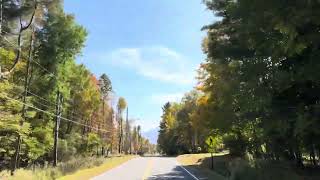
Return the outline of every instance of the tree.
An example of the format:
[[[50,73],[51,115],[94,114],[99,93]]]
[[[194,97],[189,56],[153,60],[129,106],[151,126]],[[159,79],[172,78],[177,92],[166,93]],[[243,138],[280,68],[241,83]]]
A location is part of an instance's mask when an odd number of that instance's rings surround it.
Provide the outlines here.
[[[111,82],[109,78],[106,74],[102,74],[100,77],[99,82],[100,89],[102,93],[105,96],[103,97],[107,97],[110,92],[112,92],[112,86]]]
[[[133,150],[134,154],[137,154],[138,150],[138,133],[137,126],[134,126],[132,132],[131,140],[132,142]]]
[[[122,115],[123,111],[127,106],[125,99],[122,97],[120,97],[118,101],[117,107],[118,111],[117,117],[119,133],[118,139],[119,137],[118,148],[118,153],[120,154],[122,152],[123,142],[123,119]]]
[[[111,81],[105,73],[98,79],[82,64],[76,63],[76,57],[81,53],[87,34],[86,30],[76,22],[73,16],[64,12],[61,0],[22,1],[0,0],[0,7],[0,110],[0,159],[1,169],[9,170],[11,162],[16,167],[26,168],[36,164],[43,165],[52,160],[53,138],[53,129],[55,116],[56,96],[57,91],[63,96],[61,122],[59,126],[58,161],[68,161],[73,156],[104,155],[104,149],[112,150],[112,145],[117,143],[116,133],[118,127],[114,123],[114,113],[117,114],[118,125],[121,153],[124,146],[124,141],[130,141],[125,144],[131,148],[131,126],[128,115],[124,128],[123,112],[126,107],[126,101],[120,97],[116,113],[108,102],[113,100],[111,95],[112,89]],[[150,143],[144,142],[144,148],[150,149]],[[126,135],[124,140],[123,135],[124,130]]]
[[[104,127],[110,126],[113,126],[113,122],[111,121],[110,123],[110,117],[106,116],[106,109],[105,111],[106,102],[110,92],[112,92],[112,87],[111,82],[109,78],[106,74],[102,74],[99,79],[99,82],[100,92],[102,96],[102,118],[106,120],[102,122],[107,126]],[[109,131],[111,131],[114,129],[111,127],[111,128],[109,127]],[[102,152],[104,152],[104,147],[102,147]],[[109,138],[111,138],[111,135],[109,135]],[[109,139],[109,144],[111,144],[110,141]],[[109,132],[109,134],[111,133],[113,132]],[[106,136],[105,137],[106,139]]]
[[[302,166],[302,154],[308,154],[315,159],[314,148],[317,144],[312,137],[320,134],[308,125],[319,128],[319,124],[311,117],[315,117],[318,111],[318,102],[319,96],[316,92],[319,88],[317,81],[319,73],[315,72],[319,65],[316,60],[318,50],[313,49],[320,44],[319,39],[312,40],[319,25],[314,18],[314,7],[319,8],[319,2],[313,1],[297,1],[291,3],[273,0],[266,3],[260,0],[249,1],[245,0],[224,2],[213,0],[204,1],[208,8],[221,17],[220,21],[204,27],[207,32],[207,36],[203,42],[203,49],[207,56],[206,62],[202,64],[202,77],[200,81],[204,93],[208,95],[208,114],[211,118],[209,125],[221,135],[226,135],[225,144],[232,150],[237,150],[244,155],[244,151],[248,151],[258,158],[263,154],[270,159],[287,159],[295,161],[298,166]],[[234,146],[234,144],[241,144],[241,146]],[[289,16],[292,21],[287,21]],[[312,141],[305,143],[307,139]]]
[[[126,119],[125,128],[125,132],[124,145],[124,149],[125,153],[129,154],[133,153],[131,152],[132,148],[131,150],[132,147],[132,143],[131,141],[132,139],[131,130],[131,126],[128,115],[128,106],[127,108]]]

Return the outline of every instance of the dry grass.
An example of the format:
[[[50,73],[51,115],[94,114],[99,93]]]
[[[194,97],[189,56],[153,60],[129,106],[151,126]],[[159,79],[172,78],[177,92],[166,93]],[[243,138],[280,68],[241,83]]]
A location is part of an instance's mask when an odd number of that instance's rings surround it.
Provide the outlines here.
[[[14,176],[10,176],[10,171],[0,171],[0,180],[51,180],[59,178],[62,179],[81,179],[79,180],[86,179],[90,179],[90,178],[100,174],[129,160],[137,156],[115,156],[107,158],[98,157],[100,158],[90,157],[78,157],[71,160],[67,162],[57,164],[59,166],[55,168],[51,167],[41,168],[36,168],[34,171],[29,169],[19,169],[15,172]]]
[[[210,167],[209,162],[207,161],[211,156],[211,154],[209,153],[204,153],[202,154],[187,154],[178,156],[177,159],[180,163],[180,164],[189,169],[195,170],[194,171],[195,175],[198,177],[209,179],[221,180],[225,180],[226,178],[219,174],[211,170]],[[215,159],[224,158],[227,153],[228,152],[224,152],[222,153],[218,153],[214,154],[215,158]]]
[[[120,157],[112,157],[106,160],[106,162],[99,166],[87,169],[80,170],[76,172],[73,174],[61,177],[59,180],[86,180],[96,176],[119,165],[127,161],[136,157],[138,156],[122,156]]]
[[[223,180],[223,179],[238,180],[267,180],[271,179],[276,180],[298,180],[302,179],[307,180],[311,180],[320,179],[319,173],[316,173],[317,169],[302,169],[298,170],[294,168],[289,164],[283,161],[273,161],[263,160],[259,159],[251,162],[245,159],[233,157],[225,153],[219,154],[214,154],[213,162],[213,171],[211,168],[211,155],[208,153],[204,154],[187,154],[178,156],[177,158],[180,163],[186,167],[189,168],[197,169],[202,175],[208,179]]]
[[[203,164],[202,161],[207,158],[210,158],[211,156],[211,154],[209,153],[203,153],[199,154],[186,154],[178,156],[177,158],[180,163],[184,165],[201,165]],[[215,158],[219,158],[219,156],[223,156],[228,154],[228,152],[224,152],[220,153],[214,153]]]

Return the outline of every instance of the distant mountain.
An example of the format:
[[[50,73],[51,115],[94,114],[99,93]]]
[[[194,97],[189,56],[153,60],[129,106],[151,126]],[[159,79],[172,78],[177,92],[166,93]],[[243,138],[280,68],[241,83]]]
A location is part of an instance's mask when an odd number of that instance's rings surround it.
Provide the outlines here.
[[[149,139],[149,141],[153,144],[157,144],[158,135],[159,127],[153,129],[151,129],[145,132],[142,132],[142,136],[148,139]]]

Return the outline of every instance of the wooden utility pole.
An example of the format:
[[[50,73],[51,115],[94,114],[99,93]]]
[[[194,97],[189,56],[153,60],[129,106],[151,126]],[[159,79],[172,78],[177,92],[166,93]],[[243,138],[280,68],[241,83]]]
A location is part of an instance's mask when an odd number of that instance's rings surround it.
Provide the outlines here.
[[[19,123],[20,127],[22,127],[24,122],[26,119],[26,98],[28,94],[29,88],[29,78],[31,66],[32,57],[34,40],[34,29],[33,31],[30,40],[30,44],[29,53],[27,61],[26,72],[24,84],[23,104],[21,119]],[[17,137],[14,157],[12,163],[12,167],[11,172],[12,176],[16,168],[19,168],[19,161],[20,155],[21,143],[22,139],[20,134],[18,132],[18,137]]]
[[[118,126],[119,132],[119,138],[118,142],[119,140],[118,145],[118,153],[121,154],[121,150],[122,138],[122,118],[120,114],[120,110],[118,108],[117,118],[118,122],[119,126],[118,124],[119,128]]]
[[[106,124],[106,121],[104,121],[105,119],[105,99],[103,95],[102,102],[103,100],[102,115],[102,128],[104,127],[103,125]],[[101,155],[104,156],[105,151],[104,144],[102,144],[101,151]],[[99,131],[98,133],[103,140],[104,141],[106,140],[105,136],[106,138],[105,134],[101,133],[103,134],[99,134]],[[100,121],[99,123],[99,129],[100,127]]]
[[[113,151],[113,148],[114,134],[115,136],[114,131],[114,123],[113,125],[114,119],[114,114],[113,107],[111,104],[111,110],[110,114],[111,112],[110,119],[111,117],[110,122],[110,127],[109,125],[110,129],[109,127],[110,135],[110,152],[112,155]]]
[[[129,143],[129,154],[133,153],[132,152],[132,150],[131,145],[132,147],[131,140],[131,135],[129,122],[128,115],[128,105],[127,108],[127,113],[126,120],[128,129],[127,127],[127,132],[128,138],[127,136]]]
[[[56,167],[57,165],[57,160],[58,156],[57,152],[58,146],[59,128],[61,116],[62,110],[62,96],[60,92],[58,90],[56,100],[56,117],[54,133],[54,144],[53,161],[53,166]]]

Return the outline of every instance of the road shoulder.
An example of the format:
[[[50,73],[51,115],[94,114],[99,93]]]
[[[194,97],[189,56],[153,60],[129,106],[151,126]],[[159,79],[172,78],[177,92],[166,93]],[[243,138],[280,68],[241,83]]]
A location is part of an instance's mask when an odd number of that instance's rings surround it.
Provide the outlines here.
[[[208,180],[212,179],[219,180],[226,180],[226,178],[219,174],[207,168],[203,168],[200,164],[201,159],[201,155],[196,154],[196,155],[191,154],[189,155],[182,155],[177,157],[177,160],[180,166],[184,168],[184,169],[188,171],[196,177],[197,179],[202,180],[208,179]]]

